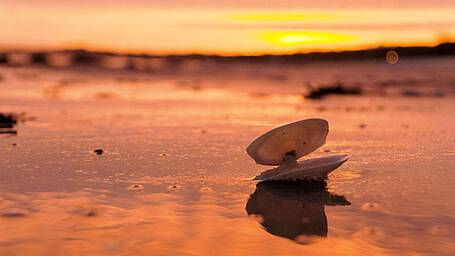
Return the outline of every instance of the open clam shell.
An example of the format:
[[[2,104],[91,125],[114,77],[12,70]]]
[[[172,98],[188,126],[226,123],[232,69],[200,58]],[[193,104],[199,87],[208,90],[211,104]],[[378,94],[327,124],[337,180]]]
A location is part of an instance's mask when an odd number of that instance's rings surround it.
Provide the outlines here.
[[[311,159],[306,160],[297,162],[291,165],[281,166],[264,172],[260,174],[253,178],[253,180],[262,181],[269,181],[292,180],[321,180],[326,178],[328,174],[337,168],[349,159],[348,155],[342,154],[344,155],[334,155],[330,156]]]
[[[280,165],[286,156],[286,155],[291,154],[297,159],[298,159],[314,151],[325,144],[327,135],[329,130],[327,121],[322,119],[307,119],[285,125],[274,129],[262,135],[252,142],[247,148],[247,153],[255,160],[257,164],[270,165]]]

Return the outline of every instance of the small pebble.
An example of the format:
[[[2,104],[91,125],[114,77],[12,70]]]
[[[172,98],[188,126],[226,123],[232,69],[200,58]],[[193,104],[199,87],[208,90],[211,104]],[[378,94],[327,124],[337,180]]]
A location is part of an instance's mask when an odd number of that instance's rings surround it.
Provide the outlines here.
[[[181,188],[181,186],[177,185],[171,185],[166,188],[169,190],[176,190]]]
[[[102,149],[97,149],[93,151],[94,153],[98,155],[102,155],[104,152],[104,150]]]
[[[361,124],[360,123],[359,128],[363,129],[366,128],[366,124]]]
[[[134,184],[130,186],[129,185],[128,190],[140,190],[144,189],[144,186],[139,184]]]

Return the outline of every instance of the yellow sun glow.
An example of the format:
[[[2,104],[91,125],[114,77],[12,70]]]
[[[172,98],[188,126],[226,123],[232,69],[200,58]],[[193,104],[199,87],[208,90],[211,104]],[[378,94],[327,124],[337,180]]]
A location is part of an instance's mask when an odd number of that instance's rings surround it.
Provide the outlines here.
[[[339,43],[348,42],[354,40],[357,36],[347,34],[327,32],[315,31],[273,31],[271,32],[264,32],[259,35],[260,39],[265,41],[271,43],[281,46],[292,46],[306,44],[320,44]]]

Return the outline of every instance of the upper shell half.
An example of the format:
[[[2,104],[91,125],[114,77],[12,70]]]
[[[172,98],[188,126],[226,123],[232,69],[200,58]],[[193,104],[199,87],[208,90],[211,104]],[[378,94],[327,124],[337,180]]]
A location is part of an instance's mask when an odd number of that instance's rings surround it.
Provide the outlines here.
[[[327,135],[329,130],[327,121],[322,119],[307,119],[285,125],[274,129],[262,135],[252,142],[247,148],[247,153],[255,160],[257,164],[270,165],[280,165],[287,154],[293,154],[296,160],[314,151],[325,144]]]

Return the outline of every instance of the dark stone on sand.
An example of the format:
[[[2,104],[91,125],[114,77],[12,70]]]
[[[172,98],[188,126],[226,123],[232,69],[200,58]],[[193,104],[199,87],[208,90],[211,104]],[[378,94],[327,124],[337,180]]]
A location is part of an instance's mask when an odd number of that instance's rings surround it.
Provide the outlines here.
[[[26,113],[22,112],[23,113],[0,113],[0,134],[8,134],[15,135],[18,133],[16,129],[15,131],[15,126],[20,122],[32,121],[35,120],[35,117],[28,117]]]
[[[104,150],[102,149],[95,149],[93,152],[98,155],[102,155],[104,152]]]
[[[17,133],[18,132],[14,129],[13,129],[16,124],[17,124],[18,116],[14,114],[8,114],[0,113],[0,134],[7,134],[16,135]]]
[[[340,83],[336,83],[336,84],[312,89],[305,97],[307,99],[322,99],[327,96],[330,95],[361,95],[363,90],[359,87],[348,87]]]
[[[17,116],[13,114],[6,114],[0,113],[0,128],[13,128],[17,123]]]
[[[366,128],[366,124],[361,124],[360,123],[359,128],[363,129]]]

